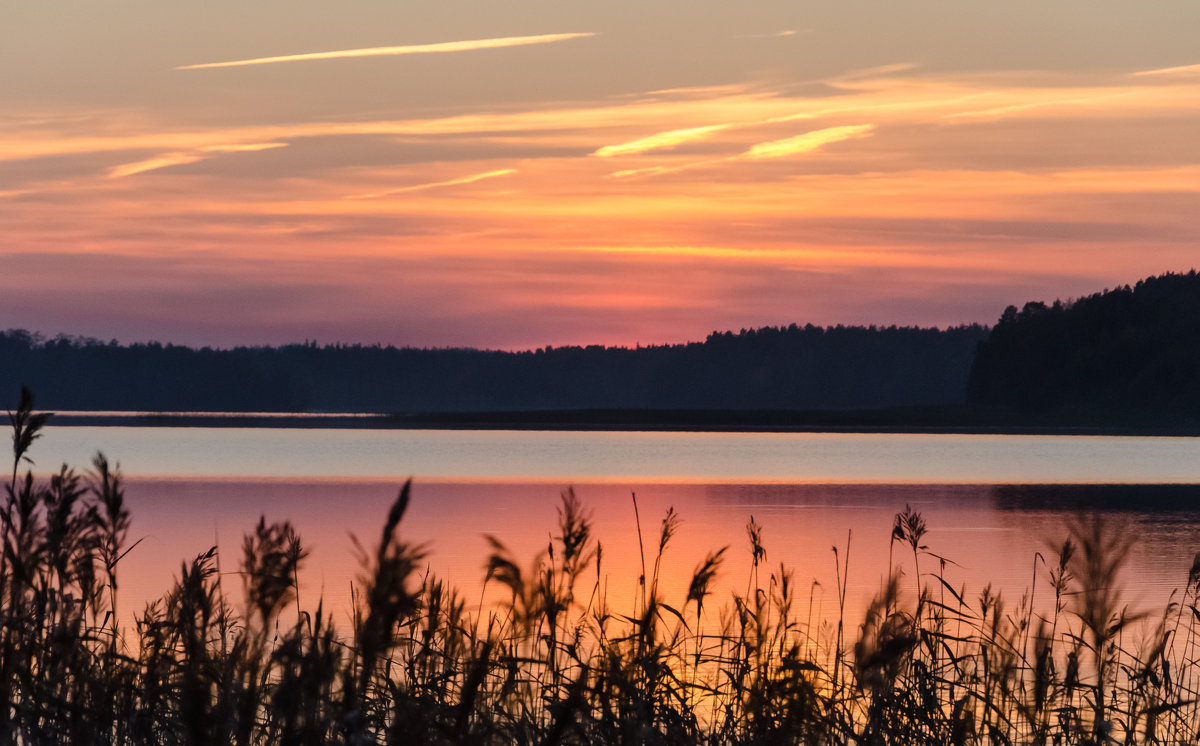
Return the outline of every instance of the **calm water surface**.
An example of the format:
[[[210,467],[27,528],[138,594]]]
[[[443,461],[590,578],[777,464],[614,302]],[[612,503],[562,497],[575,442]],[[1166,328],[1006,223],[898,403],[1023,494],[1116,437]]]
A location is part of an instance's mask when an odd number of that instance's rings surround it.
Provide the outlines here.
[[[218,543],[226,572],[235,568],[243,535],[260,517],[292,521],[313,551],[302,589],[306,604],[319,596],[344,609],[358,572],[351,534],[371,546],[403,478],[415,477],[412,506],[402,528],[406,539],[427,544],[429,569],[475,598],[479,592],[489,533],[503,540],[526,565],[555,535],[555,510],[561,490],[571,485],[592,512],[596,534],[605,547],[603,572],[615,600],[623,583],[632,591],[640,568],[632,493],[636,493],[646,544],[656,544],[659,521],[670,506],[683,516],[683,525],[663,560],[668,603],[681,603],[691,571],[711,549],[732,545],[722,576],[727,588],[745,590],[751,562],[744,526],[751,516],[763,526],[768,558],[762,581],[783,562],[819,616],[835,607],[834,544],[850,559],[848,607],[863,608],[886,570],[892,517],[907,504],[926,515],[929,551],[951,560],[944,573],[973,597],[989,581],[1016,598],[1030,583],[1038,551],[1045,555],[1064,538],[1066,522],[1083,509],[1099,509],[1137,540],[1127,572],[1129,598],[1135,605],[1160,606],[1185,581],[1200,539],[1200,440],[1175,438],[1028,436],[634,433],[380,430],[63,427],[48,430],[33,452],[40,470],[62,462],[83,465],[97,449],[120,462],[127,477],[134,537],[143,539],[123,567],[122,598],[126,614],[166,590],[183,561]],[[911,579],[911,557],[896,553]],[[1041,593],[1046,593],[1044,566],[1037,566]],[[921,570],[936,570],[937,560],[926,557]]]
[[[34,454],[41,463],[84,463],[99,449],[122,463],[127,473],[142,476],[201,476],[403,478],[412,475],[425,480],[638,481],[837,483],[857,482],[972,483],[1200,483],[1200,438],[901,434],[578,432],[364,429],[62,427],[49,430]]]

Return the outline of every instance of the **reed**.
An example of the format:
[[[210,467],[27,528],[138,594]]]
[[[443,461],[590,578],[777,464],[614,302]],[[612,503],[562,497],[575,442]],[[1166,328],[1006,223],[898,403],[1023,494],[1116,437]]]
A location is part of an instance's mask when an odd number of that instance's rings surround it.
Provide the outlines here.
[[[1120,592],[1120,574],[1132,541],[1095,516],[1077,520],[1055,552],[1034,557],[1032,585],[1016,603],[987,587],[970,593],[950,582],[946,560],[925,546],[926,519],[908,506],[897,515],[892,540],[908,550],[890,558],[878,593],[855,630],[846,623],[845,594],[851,543],[834,548],[838,604],[830,618],[814,606],[815,580],[804,593],[791,568],[766,566],[768,526],[749,520],[743,571],[729,546],[700,558],[681,598],[670,598],[658,581],[681,523],[672,509],[661,519],[656,540],[644,542],[643,574],[632,594],[611,595],[589,512],[571,489],[563,493],[553,537],[543,552],[523,563],[493,536],[484,579],[497,603],[472,603],[424,570],[424,548],[403,534],[404,514],[413,495],[412,484],[402,486],[375,542],[359,544],[361,570],[349,629],[336,629],[321,599],[300,599],[297,586],[309,553],[290,524],[261,521],[246,534],[237,563],[242,589],[223,586],[216,546],[182,565],[173,587],[139,612],[119,605],[119,572],[132,547],[119,469],[100,456],[85,475],[65,467],[44,482],[19,469],[46,420],[26,394],[13,414],[14,468],[0,512],[3,551],[0,578],[0,742],[20,744],[534,744],[551,743],[734,744],[1070,744],[1191,742],[1200,730],[1197,689],[1200,636],[1200,557],[1176,598],[1152,615],[1129,609]],[[741,580],[719,583],[732,590],[729,602],[713,602],[720,576],[728,572]]]

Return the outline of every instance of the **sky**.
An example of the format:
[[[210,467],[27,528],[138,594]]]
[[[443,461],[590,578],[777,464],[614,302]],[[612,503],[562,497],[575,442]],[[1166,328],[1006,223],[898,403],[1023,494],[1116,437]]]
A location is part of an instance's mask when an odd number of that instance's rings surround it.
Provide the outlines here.
[[[514,349],[573,344],[643,345],[703,339],[710,331],[795,323],[941,326],[994,322],[1007,304],[1077,297],[1155,274],[1194,268],[1200,249],[1200,8],[1195,0],[1116,1],[842,0],[677,1],[289,0],[112,0],[105,2],[6,2],[0,11],[0,329],[226,347],[305,341]]]

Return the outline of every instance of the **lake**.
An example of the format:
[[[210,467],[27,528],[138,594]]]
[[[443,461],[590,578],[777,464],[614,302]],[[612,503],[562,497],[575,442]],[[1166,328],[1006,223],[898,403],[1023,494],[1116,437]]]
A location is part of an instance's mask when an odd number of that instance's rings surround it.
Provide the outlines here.
[[[987,582],[1009,594],[1012,606],[1038,572],[1039,593],[1046,593],[1046,566],[1034,562],[1038,552],[1050,563],[1072,517],[1094,508],[1136,539],[1126,574],[1131,604],[1160,607],[1184,583],[1200,543],[1200,439],[1156,437],[765,433],[685,433],[243,428],[51,427],[33,449],[38,474],[64,462],[83,468],[98,449],[123,466],[133,520],[132,539],[142,539],[122,566],[122,615],[165,592],[181,563],[218,543],[224,572],[233,574],[241,551],[241,536],[260,518],[291,521],[313,552],[300,589],[306,606],[320,595],[336,608],[345,609],[358,571],[351,534],[371,547],[402,481],[414,477],[412,506],[401,527],[404,538],[427,546],[429,569],[461,589],[467,598],[478,599],[490,533],[503,541],[525,567],[552,539],[560,493],[571,486],[592,514],[612,598],[627,583],[631,600],[640,567],[637,520],[648,548],[656,547],[660,520],[671,506],[684,520],[662,561],[667,602],[681,602],[692,570],[710,550],[731,545],[721,576],[727,589],[745,590],[750,580],[750,553],[745,526],[751,515],[762,527],[767,554],[760,584],[783,562],[818,617],[836,605],[834,545],[849,562],[848,610],[864,608],[886,572],[893,516],[908,505],[925,515],[928,551],[949,560],[943,574],[973,597]],[[911,578],[912,557],[897,547],[894,560]],[[921,572],[936,571],[939,560],[924,556]]]

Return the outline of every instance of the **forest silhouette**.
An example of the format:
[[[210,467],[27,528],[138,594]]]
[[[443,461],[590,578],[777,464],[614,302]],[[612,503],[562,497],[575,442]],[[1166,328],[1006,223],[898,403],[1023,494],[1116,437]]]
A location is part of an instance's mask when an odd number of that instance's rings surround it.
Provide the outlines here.
[[[976,407],[1078,422],[1161,423],[1194,423],[1200,416],[1200,278],[1193,270],[1185,274],[1165,274],[1068,302],[1029,302],[1020,309],[1010,305],[978,350],[969,381],[969,401]]]
[[[377,412],[381,413],[609,409],[814,410],[861,409],[961,403],[976,344],[987,332],[978,324],[942,330],[904,327],[824,327],[792,325],[712,334],[702,343],[632,348],[594,346],[546,348],[521,353],[467,349],[423,349],[312,343],[276,347],[194,348],[156,343],[124,345],[64,336],[47,339],[21,329],[0,333],[0,390],[30,385],[47,408],[73,410],[183,411]]]
[[[30,385],[49,409],[91,411],[186,412],[367,412],[407,416],[436,415],[446,425],[520,424],[550,427],[580,423],[596,426],[763,427],[907,427],[959,428],[1122,427],[1192,432],[1200,421],[1200,277],[1194,271],[1161,275],[1074,300],[1008,306],[992,329],[976,324],[946,328],[789,325],[710,334],[703,342],[631,348],[601,346],[544,348],[522,352],[307,343],[274,347],[198,348],[156,343],[121,344],[71,336],[48,338],[23,330],[0,331],[0,389]]]

